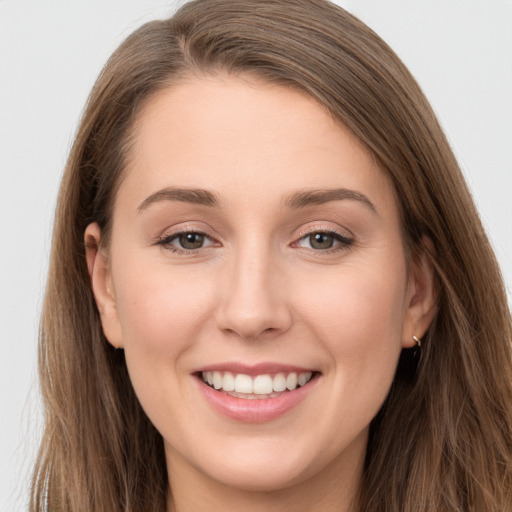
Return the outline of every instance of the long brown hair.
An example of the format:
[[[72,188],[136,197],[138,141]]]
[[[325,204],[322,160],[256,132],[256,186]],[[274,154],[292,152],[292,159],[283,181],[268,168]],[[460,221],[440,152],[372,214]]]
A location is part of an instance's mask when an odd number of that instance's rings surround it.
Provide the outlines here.
[[[198,0],[184,5],[171,19],[147,23],[128,38],[109,59],[91,94],[68,161],[58,200],[49,274],[41,326],[39,359],[41,384],[46,413],[45,431],[33,480],[31,511],[127,511],[165,510],[168,486],[162,439],[140,407],[130,383],[122,351],[115,351],[105,340],[89,282],[83,238],[86,225],[96,220],[108,238],[113,205],[130,145],[130,133],[142,104],[153,94],[190,74],[249,73],[271,82],[301,90],[316,99],[365,143],[393,182],[402,217],[404,241],[408,254],[427,253],[435,268],[438,292],[438,312],[423,342],[420,363],[404,354],[387,400],[373,422],[360,491],[360,512],[446,511],[483,512],[512,510],[512,401],[511,320],[499,268],[449,144],[419,86],[392,50],[362,22],[325,0]],[[423,242],[428,238],[433,242],[434,251]]]

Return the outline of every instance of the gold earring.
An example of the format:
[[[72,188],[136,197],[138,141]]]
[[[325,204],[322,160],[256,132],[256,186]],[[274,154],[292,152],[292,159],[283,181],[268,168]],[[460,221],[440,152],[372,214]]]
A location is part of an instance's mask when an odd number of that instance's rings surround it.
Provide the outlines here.
[[[416,342],[417,346],[421,348],[421,340],[414,335],[412,337],[415,342]]]

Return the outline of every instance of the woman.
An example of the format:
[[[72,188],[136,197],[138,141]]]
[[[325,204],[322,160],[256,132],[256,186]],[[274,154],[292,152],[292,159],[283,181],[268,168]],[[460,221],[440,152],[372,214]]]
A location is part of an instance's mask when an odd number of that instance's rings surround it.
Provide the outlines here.
[[[33,486],[32,510],[235,510],[452,511],[507,510],[511,509],[511,322],[498,267],[450,148],[423,94],[398,58],[373,32],[346,12],[322,0],[262,1],[202,0],[186,4],[171,20],[148,23],[129,37],[112,56],[94,88],[72,150],[60,194],[41,334],[40,364],[47,411],[46,428]]]

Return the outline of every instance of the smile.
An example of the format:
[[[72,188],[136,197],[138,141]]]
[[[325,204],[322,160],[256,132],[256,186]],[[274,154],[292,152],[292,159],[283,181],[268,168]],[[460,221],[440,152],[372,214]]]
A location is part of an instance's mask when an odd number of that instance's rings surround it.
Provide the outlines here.
[[[268,374],[257,375],[253,377],[249,375],[241,373],[214,371],[203,371],[201,375],[202,380],[212,388],[218,391],[224,392],[230,396],[243,399],[264,399],[275,398],[288,391],[293,391],[300,387],[304,386],[313,378],[313,372],[310,371],[297,373],[298,372],[278,373],[274,375]]]
[[[195,380],[199,385],[198,390],[211,408],[222,416],[243,423],[262,423],[271,421],[285,415],[305,400],[317,386],[322,376],[321,372],[278,364],[264,364],[253,366],[248,366],[237,364],[228,364],[204,368],[195,373]]]

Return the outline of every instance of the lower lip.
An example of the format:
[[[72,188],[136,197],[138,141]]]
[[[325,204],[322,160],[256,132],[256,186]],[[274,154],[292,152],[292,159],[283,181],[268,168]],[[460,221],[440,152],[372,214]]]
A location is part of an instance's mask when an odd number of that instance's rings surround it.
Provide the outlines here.
[[[198,378],[197,380],[201,391],[208,402],[215,410],[232,419],[247,423],[262,423],[270,421],[279,417],[285,414],[303,401],[310,392],[315,386],[318,380],[318,376],[315,376],[304,386],[292,391],[285,392],[277,397],[266,399],[245,399],[233,397],[223,392],[217,391],[206,384]]]

